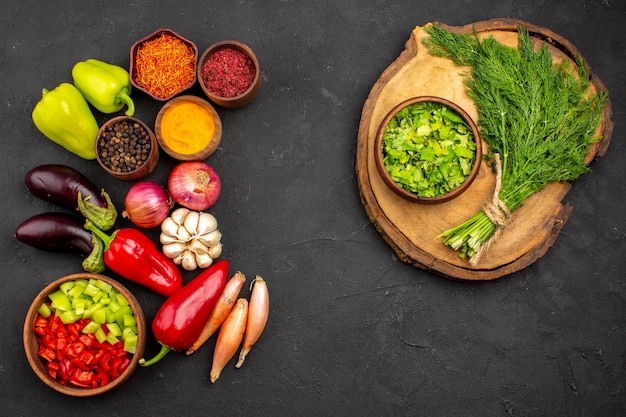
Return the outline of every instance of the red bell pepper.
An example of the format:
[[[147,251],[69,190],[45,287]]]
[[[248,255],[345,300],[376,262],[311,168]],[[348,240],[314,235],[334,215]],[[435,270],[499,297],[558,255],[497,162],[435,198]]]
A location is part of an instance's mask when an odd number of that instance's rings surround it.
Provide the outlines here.
[[[163,303],[157,312],[152,323],[152,330],[156,339],[161,345],[161,350],[155,357],[147,361],[142,358],[139,362],[141,366],[148,366],[157,362],[172,350],[179,351],[187,350],[193,344],[200,334],[208,317],[224,288],[228,275],[229,266],[227,261],[222,259],[216,262],[203,271]]]
[[[86,229],[91,231],[103,241],[105,246],[104,261],[107,267],[116,273],[125,278],[140,284],[152,290],[165,297],[169,297],[182,287],[182,277],[180,271],[171,259],[167,258],[145,234],[135,228],[122,228],[109,235],[97,228],[91,221],[87,221],[85,225]]]

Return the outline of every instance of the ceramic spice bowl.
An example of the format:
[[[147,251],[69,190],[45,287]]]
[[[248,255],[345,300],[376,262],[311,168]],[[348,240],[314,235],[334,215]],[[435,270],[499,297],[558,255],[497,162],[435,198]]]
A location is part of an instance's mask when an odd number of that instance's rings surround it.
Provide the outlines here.
[[[374,143],[376,168],[384,183],[397,195],[409,201],[427,204],[443,203],[457,197],[467,190],[478,174],[482,159],[482,144],[477,126],[467,112],[454,103],[444,98],[428,96],[421,96],[408,99],[398,104],[388,112],[380,124]]]
[[[130,52],[130,65],[129,72],[132,85],[157,100],[166,101],[192,87],[196,81],[196,68],[198,56],[197,46],[191,41],[169,29],[163,28],[139,40],[132,45]]]
[[[145,351],[147,330],[144,314],[140,304],[130,291],[116,280],[100,274],[78,273],[65,276],[50,283],[36,296],[28,311],[24,322],[23,333],[24,348],[29,363],[36,375],[49,387],[61,393],[76,397],[86,397],[98,395],[117,388],[131,377]],[[52,323],[60,324],[53,320],[54,315],[63,319],[64,331],[57,329],[56,334],[50,331]],[[44,323],[41,319],[42,304],[50,305],[45,314],[49,314]],[[70,322],[63,314],[81,314],[79,319]],[[111,354],[106,365],[96,359],[105,357],[106,352]],[[79,368],[72,359],[80,361],[87,370]],[[47,361],[51,358],[58,366],[57,370]],[[112,356],[120,358],[120,362],[111,361]],[[74,325],[78,326],[75,332],[70,329]],[[67,309],[63,312],[68,305],[75,309]],[[105,323],[99,324],[101,317]],[[109,346],[105,351],[103,345]],[[63,346],[59,341],[62,337]]]
[[[173,158],[179,161],[200,161],[205,159],[215,151],[220,143],[222,135],[222,124],[219,116],[215,109],[208,101],[194,95],[183,95],[172,99],[163,106],[157,115],[155,123],[155,135],[161,149]]]
[[[205,94],[213,103],[226,108],[238,108],[249,104],[257,95],[260,89],[262,80],[261,69],[257,58],[253,51],[246,45],[233,39],[216,43],[207,48],[198,61],[197,72],[197,78]]]
[[[157,165],[159,158],[159,147],[155,136],[151,129],[143,122],[137,118],[125,116],[117,116],[104,123],[100,129],[96,141],[96,158],[98,163],[107,173],[121,180],[132,181],[143,178],[151,173]]]

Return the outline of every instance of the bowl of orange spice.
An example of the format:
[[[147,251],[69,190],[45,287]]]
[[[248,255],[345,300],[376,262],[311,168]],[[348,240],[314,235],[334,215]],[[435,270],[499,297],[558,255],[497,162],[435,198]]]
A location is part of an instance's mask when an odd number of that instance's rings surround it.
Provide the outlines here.
[[[168,101],[161,109],[157,115],[155,122],[155,135],[160,147],[173,158],[179,161],[201,161],[211,155],[216,149],[221,141],[222,131],[221,119],[213,106],[207,101],[199,97],[191,95],[182,95]]]
[[[171,30],[163,28],[139,40],[132,45],[130,52],[130,81],[134,87],[161,101],[166,101],[180,93],[192,87],[196,81],[196,68],[198,56],[198,49],[194,43]]]

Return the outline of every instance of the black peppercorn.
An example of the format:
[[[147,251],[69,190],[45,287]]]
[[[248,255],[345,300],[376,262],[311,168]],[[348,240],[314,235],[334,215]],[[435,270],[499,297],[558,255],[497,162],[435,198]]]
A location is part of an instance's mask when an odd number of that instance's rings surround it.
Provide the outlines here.
[[[103,164],[112,171],[119,173],[125,173],[133,171],[143,165],[146,161],[151,149],[151,141],[148,131],[140,124],[136,122],[125,121],[121,121],[104,130],[102,135],[98,143],[98,154]]]

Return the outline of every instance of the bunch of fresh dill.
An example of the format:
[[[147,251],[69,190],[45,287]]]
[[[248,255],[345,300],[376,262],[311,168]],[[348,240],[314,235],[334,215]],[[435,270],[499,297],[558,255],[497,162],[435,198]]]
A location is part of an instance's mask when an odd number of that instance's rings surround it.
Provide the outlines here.
[[[487,248],[489,238],[495,239],[505,225],[510,215],[523,204],[524,200],[553,181],[572,181],[590,169],[584,162],[592,143],[599,139],[595,135],[606,99],[606,92],[592,93],[585,65],[580,58],[573,67],[567,59],[556,65],[545,43],[536,50],[527,31],[521,26],[518,31],[518,47],[514,48],[501,44],[492,36],[482,39],[476,34],[455,34],[437,25],[428,25],[424,29],[429,36],[423,40],[431,55],[450,58],[456,65],[469,67],[464,79],[467,92],[477,106],[481,136],[489,145],[490,153],[488,160],[494,162],[497,178],[494,198],[485,205],[482,210],[465,222],[440,234],[444,244],[459,251],[462,258],[470,257],[472,263],[476,263],[483,249]]]

